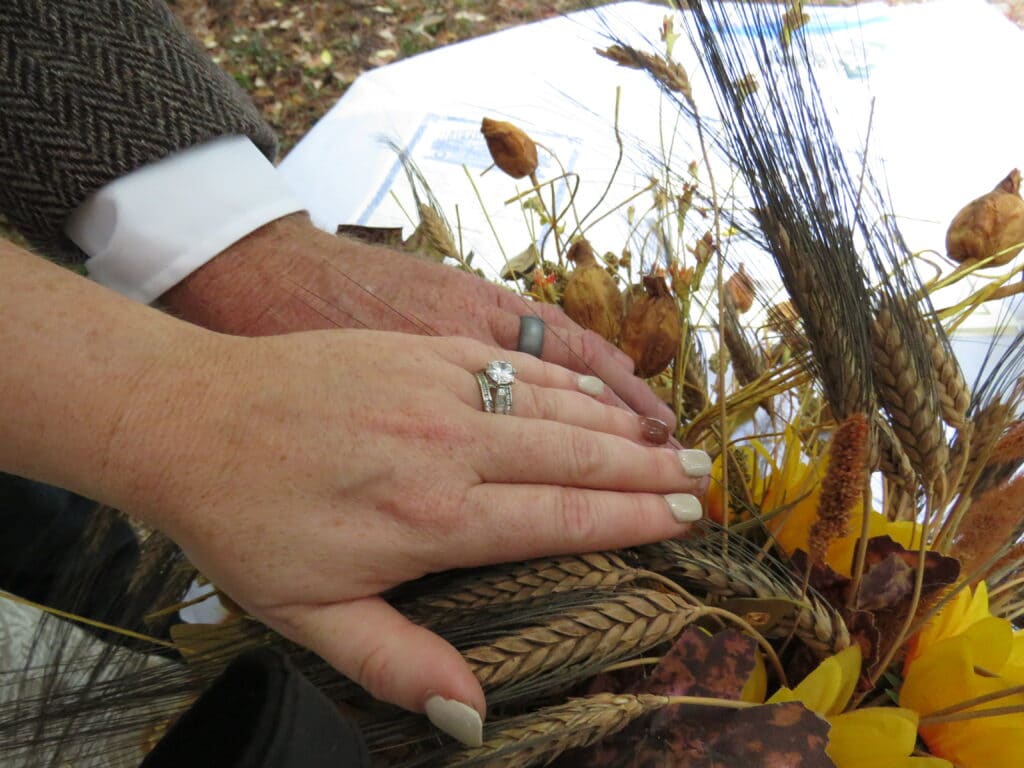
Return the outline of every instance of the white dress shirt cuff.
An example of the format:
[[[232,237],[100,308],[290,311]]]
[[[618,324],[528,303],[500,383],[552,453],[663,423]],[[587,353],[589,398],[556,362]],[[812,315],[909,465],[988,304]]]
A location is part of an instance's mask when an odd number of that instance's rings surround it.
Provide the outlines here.
[[[175,153],[113,181],[94,193],[69,217],[64,232],[87,254],[86,268],[90,278],[130,298],[149,304],[226,248],[267,223],[303,209],[273,165],[246,136],[222,137]]]

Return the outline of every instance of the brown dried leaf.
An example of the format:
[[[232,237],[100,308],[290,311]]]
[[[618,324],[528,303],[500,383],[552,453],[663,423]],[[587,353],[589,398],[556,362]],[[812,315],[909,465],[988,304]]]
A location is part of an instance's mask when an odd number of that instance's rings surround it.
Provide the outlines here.
[[[834,768],[834,763],[826,754],[830,725],[797,701],[725,712],[703,709],[697,712],[681,707],[672,710],[677,720],[673,723],[671,740],[660,742],[649,740],[635,749],[633,760],[622,763],[630,768],[651,768],[669,765],[679,768],[788,768]]]
[[[612,761],[599,764],[621,768],[736,768],[836,768],[826,753],[829,728],[828,722],[796,701],[735,710],[677,706],[660,711],[672,717],[661,734],[652,732],[640,743],[625,744]],[[600,765],[595,762],[579,761],[563,765],[588,766]]]
[[[769,634],[780,624],[791,624],[802,608],[793,601],[781,598],[747,598],[739,597],[722,601],[718,606],[723,609],[739,616],[762,634]]]
[[[913,592],[914,576],[920,555],[917,551],[908,550],[888,536],[879,536],[868,541],[865,569],[857,599],[857,607],[876,611],[897,608]],[[926,552],[922,593],[926,596],[937,589],[955,582],[960,574],[960,562],[954,558],[947,557],[935,552]]]
[[[512,280],[517,279],[529,274],[540,261],[540,255],[539,251],[534,243],[530,243],[521,253],[508,259],[500,274],[501,279]]]
[[[681,635],[669,653],[664,656],[650,677],[632,692],[665,695],[683,695],[738,699],[754,667],[755,640],[730,628],[711,636],[702,630],[690,628]]]

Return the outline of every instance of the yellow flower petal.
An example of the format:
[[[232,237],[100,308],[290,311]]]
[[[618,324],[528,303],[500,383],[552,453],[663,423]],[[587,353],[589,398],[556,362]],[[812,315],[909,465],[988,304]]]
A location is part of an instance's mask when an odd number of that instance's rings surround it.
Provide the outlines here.
[[[827,470],[827,456],[815,457],[808,456],[802,443],[790,429],[783,442],[784,452],[780,465],[772,466],[768,487],[761,502],[762,512],[768,515],[778,510],[783,510],[769,521],[769,528],[781,547],[791,554],[799,548],[807,552],[809,532],[816,519],[821,490],[821,482]],[[842,576],[850,576],[857,541],[861,535],[864,511],[862,503],[858,502],[850,511],[849,535],[832,540],[825,554],[825,563]],[[913,548],[920,543],[921,526],[909,521],[891,522],[880,512],[870,510],[868,521],[868,538],[887,535],[907,548]]]
[[[907,709],[888,707],[873,707],[854,710],[828,718],[831,726],[827,752],[839,768],[875,768],[880,765],[894,764],[908,757],[913,751],[916,743],[918,718],[916,713]]]
[[[904,663],[904,672],[909,669],[910,665],[930,647],[946,639],[960,635],[968,631],[975,625],[989,618],[987,587],[984,582],[980,582],[972,593],[967,589],[962,590],[934,617],[926,625],[910,642],[907,656]]]
[[[924,715],[968,702],[979,697],[1002,692],[1014,684],[1012,680],[1003,676],[1011,650],[1016,644],[1016,637],[1008,621],[991,616],[975,621],[972,603],[964,600],[958,618],[959,624],[945,627],[958,632],[925,648],[908,667],[900,694],[900,703]],[[962,768],[982,768],[1024,765],[1024,695],[1017,694],[970,708],[975,712],[998,707],[1021,707],[1021,712],[1006,715],[979,717],[958,721],[920,724],[919,732],[933,754],[951,760]]]
[[[755,652],[755,664],[750,676],[745,684],[740,697],[742,701],[761,704],[765,700],[767,686],[767,676],[765,663],[761,652]]]
[[[856,684],[861,665],[861,654],[859,646],[854,645],[826,659],[799,684],[795,689],[781,688],[767,702],[776,703],[788,701],[800,701],[808,708],[820,715],[828,715],[840,712],[847,704]]]

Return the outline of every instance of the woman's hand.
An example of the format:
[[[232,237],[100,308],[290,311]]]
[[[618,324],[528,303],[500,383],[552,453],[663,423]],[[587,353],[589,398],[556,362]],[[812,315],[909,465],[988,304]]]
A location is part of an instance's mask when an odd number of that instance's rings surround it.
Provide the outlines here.
[[[478,740],[485,703],[480,686],[455,648],[396,613],[378,595],[401,582],[444,569],[633,545],[677,535],[702,513],[696,495],[706,489],[710,463],[706,454],[645,445],[650,429],[640,417],[608,404],[610,395],[594,380],[549,363],[466,339],[336,330],[251,339],[215,334],[124,299],[8,244],[0,242],[0,357],[12,363],[0,367],[0,469],[58,485],[131,513],[171,536],[201,570],[252,614],[318,654],[380,698],[429,715],[438,725],[468,741]],[[495,359],[509,359],[519,371],[510,415],[483,413],[476,372]]]
[[[377,595],[397,584],[445,569],[640,544],[680,534],[702,511],[693,495],[706,490],[707,454],[644,446],[642,418],[581,393],[578,373],[469,340],[359,331],[328,331],[255,339],[219,337],[174,393],[161,386],[141,391],[129,423],[138,425],[170,399],[184,418],[157,423],[139,446],[137,430],[117,436],[112,454],[125,457],[141,492],[124,505],[169,533],[201,571],[248,611],[289,638],[309,648],[378,697],[415,711],[427,709],[439,725],[470,741],[477,739],[485,705],[482,689],[457,651],[438,636],[409,622]],[[518,371],[511,415],[484,414],[475,373],[493,359],[510,359]],[[138,477],[139,458],[150,471]]]

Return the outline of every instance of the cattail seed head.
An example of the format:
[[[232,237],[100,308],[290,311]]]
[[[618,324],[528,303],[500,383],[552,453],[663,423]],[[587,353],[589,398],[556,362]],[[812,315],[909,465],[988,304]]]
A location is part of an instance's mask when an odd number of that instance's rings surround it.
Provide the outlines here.
[[[829,461],[827,471],[822,483],[822,489],[817,512],[817,519],[810,529],[809,546],[812,562],[821,562],[831,541],[849,534],[850,513],[863,491],[867,474],[867,453],[869,430],[869,423],[865,414],[855,413],[842,422],[833,434],[829,452]]]

